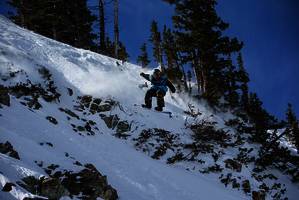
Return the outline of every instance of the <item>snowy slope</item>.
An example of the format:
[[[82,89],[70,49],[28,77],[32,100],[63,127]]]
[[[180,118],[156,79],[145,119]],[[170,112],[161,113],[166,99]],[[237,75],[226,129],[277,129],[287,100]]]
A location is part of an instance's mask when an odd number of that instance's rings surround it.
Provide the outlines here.
[[[83,164],[91,163],[102,173],[107,176],[108,181],[117,191],[120,199],[127,200],[164,200],[225,199],[229,200],[238,199],[252,199],[251,194],[245,195],[242,190],[224,186],[219,180],[218,175],[200,173],[195,170],[187,170],[196,164],[184,162],[172,165],[166,164],[167,155],[175,154],[168,149],[165,155],[159,160],[150,158],[151,152],[138,151],[135,141],[143,130],[156,128],[166,130],[178,137],[179,143],[187,143],[191,141],[191,130],[186,128],[186,124],[193,120],[204,120],[217,122],[217,127],[223,128],[225,121],[233,117],[230,113],[213,114],[204,103],[197,103],[181,95],[166,96],[166,108],[173,113],[172,119],[166,114],[143,109],[139,106],[143,101],[145,90],[137,87],[145,81],[138,75],[142,71],[141,67],[126,63],[88,51],[72,47],[46,38],[16,26],[4,17],[0,16],[0,85],[7,87],[12,87],[19,83],[25,83],[33,85],[40,84],[43,89],[49,87],[49,82],[53,81],[57,92],[61,95],[58,100],[47,102],[42,96],[37,99],[42,108],[36,109],[26,106],[26,95],[19,97],[10,93],[10,106],[1,106],[0,111],[0,144],[9,141],[20,156],[20,161],[0,153],[0,183],[3,187],[7,182],[15,183],[25,176],[48,176],[44,169],[35,163],[43,163],[43,167],[53,164],[59,165],[58,169],[77,171],[83,168],[73,163],[77,161]],[[73,109],[81,102],[77,97],[87,95],[109,102],[114,101],[111,109],[102,112],[90,113],[87,109],[79,110]],[[130,129],[126,133],[125,137],[116,137],[116,128],[109,128],[101,115],[110,116],[116,115],[121,120],[129,123]],[[273,169],[273,173],[286,185],[288,199],[295,199],[299,191],[298,186],[291,183],[288,177]],[[27,196],[33,196],[17,184],[11,192],[0,192],[0,199],[22,199]],[[195,105],[195,109],[202,114],[195,119],[184,113],[189,104]],[[250,166],[238,174],[251,180],[253,191],[260,185],[255,181],[251,179]],[[86,121],[96,122],[91,127],[91,134],[81,133],[78,127],[83,127]],[[41,74],[40,69],[47,69],[51,75],[48,80]],[[228,158],[236,153],[234,149],[228,150],[223,159]],[[72,110],[76,117],[65,114],[65,109]],[[49,122],[46,118],[50,116],[56,119],[57,124]],[[207,165],[212,162],[210,157],[203,157]],[[266,198],[271,200],[271,195]],[[245,143],[243,147],[250,145]]]

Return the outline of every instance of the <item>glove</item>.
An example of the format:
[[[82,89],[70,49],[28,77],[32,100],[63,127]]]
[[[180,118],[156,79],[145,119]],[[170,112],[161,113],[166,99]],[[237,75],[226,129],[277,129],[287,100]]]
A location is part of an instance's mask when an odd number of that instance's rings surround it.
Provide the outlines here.
[[[171,90],[172,93],[175,93],[176,91],[175,87],[174,89],[173,87]]]
[[[141,72],[140,75],[141,76],[143,77],[145,74],[146,73]]]

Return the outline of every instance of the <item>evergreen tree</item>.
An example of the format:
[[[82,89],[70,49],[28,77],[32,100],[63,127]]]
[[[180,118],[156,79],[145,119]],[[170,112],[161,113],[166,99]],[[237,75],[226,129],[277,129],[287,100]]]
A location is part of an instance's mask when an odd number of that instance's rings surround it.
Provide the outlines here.
[[[269,137],[269,135],[267,131],[271,129],[275,129],[278,125],[278,120],[267,112],[262,106],[262,102],[258,97],[256,93],[250,93],[249,98],[249,102],[248,106],[247,111],[246,111],[249,117],[250,121],[254,126],[254,129],[252,133],[252,137],[253,141],[258,142],[262,144],[266,144]]]
[[[181,87],[181,80],[183,77],[183,73],[180,68],[179,65],[178,57],[177,52],[174,35],[173,34],[171,30],[164,25],[163,34],[163,38],[161,46],[162,48],[162,53],[163,51],[166,58],[167,64],[167,68],[165,68],[165,70],[167,74],[169,79],[176,83],[179,88]]]
[[[241,96],[240,103],[243,110],[246,110],[248,106],[249,96],[248,98],[249,94],[248,84],[250,80],[249,81],[249,76],[245,69],[241,52],[239,52],[237,59],[239,69],[237,75],[238,81],[241,85],[240,84],[241,93],[242,91]]]
[[[216,4],[216,0],[164,0],[175,5],[175,16],[173,16],[173,20],[176,31],[176,36],[178,39],[178,44],[184,60],[191,63],[194,69],[194,74],[199,86],[199,93],[208,100],[211,104],[217,104],[219,99],[225,94],[225,78],[227,69],[230,65],[229,55],[240,50],[242,48],[242,44],[235,38],[231,38],[223,36],[222,33],[228,28],[228,24],[222,21],[217,14],[215,8]]]
[[[129,55],[126,49],[126,48],[122,42],[119,42],[118,47],[118,59],[122,61],[122,62],[129,61]]]
[[[99,0],[98,4],[99,14],[99,31],[100,35],[99,52],[101,53],[105,53],[106,49],[106,45],[105,38],[106,40],[105,24],[106,26],[105,19],[105,4],[104,0]]]
[[[192,74],[190,70],[188,70],[187,74],[188,80],[188,84],[189,82],[188,87],[189,90],[188,91],[190,95],[192,91],[191,80],[192,82]]]
[[[173,35],[170,29],[165,26],[167,25],[164,25],[163,34],[163,40],[161,45],[166,57],[167,64],[167,68],[174,68],[175,66],[176,53],[174,48],[175,46],[174,36]]]
[[[227,100],[228,104],[231,108],[235,108],[239,106],[239,94],[237,90],[238,90],[237,80],[236,75],[237,77],[237,72],[235,67],[232,63],[231,58],[230,59],[230,63],[228,66],[227,71],[225,75],[225,85],[222,87],[224,87],[226,92],[224,94],[225,100]]]
[[[158,29],[158,25],[156,21],[152,21],[151,28],[151,33],[150,40],[149,40],[153,45],[153,56],[158,63],[160,64],[162,69],[164,70],[163,60],[162,55],[162,48],[161,44],[162,42],[161,38],[161,34]]]
[[[149,61],[147,50],[146,43],[145,43],[141,46],[140,51],[141,49],[141,54],[139,57],[138,55],[137,62],[140,63],[143,68],[147,67],[150,62],[150,59]]]
[[[293,125],[293,124],[297,122],[297,119],[295,114],[293,110],[292,104],[288,103],[288,105],[286,115],[287,125],[290,129]]]
[[[119,9],[119,5],[118,0],[114,0],[114,53],[115,51],[114,56],[115,58],[120,59],[118,54],[120,50],[119,48],[120,48],[119,35],[119,25],[118,23],[119,19],[118,21]],[[124,49],[121,50],[122,52]]]
[[[9,3],[17,10],[16,15],[12,16],[13,21],[20,25],[24,26],[24,27],[40,34],[68,44],[72,45],[76,47],[87,49],[94,49],[95,45],[93,41],[97,36],[92,32],[92,25],[96,18],[89,10],[87,7],[86,0],[75,0],[77,1],[67,0],[63,1],[59,0],[46,0],[42,1],[30,0],[9,0]]]
[[[298,123],[299,123],[296,116],[294,112],[291,104],[289,102],[286,114],[287,126],[287,132],[289,133],[288,136],[290,139],[295,145],[299,153],[299,127]]]

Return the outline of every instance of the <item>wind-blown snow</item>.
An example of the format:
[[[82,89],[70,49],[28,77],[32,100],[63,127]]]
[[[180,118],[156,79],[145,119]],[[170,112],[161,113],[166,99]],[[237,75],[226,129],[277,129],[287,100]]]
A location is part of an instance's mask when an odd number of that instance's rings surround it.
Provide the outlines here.
[[[188,171],[181,167],[173,165],[167,165],[163,162],[155,160],[136,150],[126,141],[113,137],[114,131],[106,127],[105,123],[94,116],[81,116],[96,121],[99,132],[93,136],[82,137],[74,132],[64,114],[58,110],[59,107],[71,109],[76,97],[67,95],[67,88],[71,88],[76,95],[90,95],[101,98],[110,97],[121,103],[122,109],[115,109],[112,113],[135,123],[135,127],[166,129],[185,136],[185,140],[190,139],[184,126],[187,116],[182,112],[188,108],[188,103],[197,104],[197,108],[203,113],[201,119],[208,118],[213,114],[203,104],[199,104],[175,94],[171,97],[168,93],[166,97],[166,109],[173,112],[173,118],[157,112],[145,110],[133,104],[140,105],[143,101],[145,90],[137,87],[146,81],[138,75],[143,69],[138,66],[120,61],[88,51],[76,48],[57,42],[16,26],[4,17],[0,16],[0,70],[1,76],[5,76],[9,71],[23,71],[11,81],[0,81],[2,85],[8,86],[20,82],[25,82],[28,77],[32,83],[43,83],[37,70],[42,66],[50,70],[58,90],[62,95],[59,103],[50,103],[40,100],[43,108],[39,110],[30,110],[21,104],[16,97],[11,96],[11,106],[0,109],[0,142],[10,141],[20,155],[21,161],[15,160],[0,153],[0,183],[3,187],[6,182],[16,182],[25,176],[32,175],[38,176],[45,175],[44,171],[33,162],[36,161],[43,161],[47,164],[57,163],[63,169],[78,169],[79,167],[73,164],[74,160],[65,157],[65,151],[73,157],[83,163],[93,163],[99,171],[108,177],[108,182],[117,190],[121,200],[216,200],[221,199],[230,200],[251,198],[244,195],[241,191],[225,188],[217,179],[207,175]],[[22,199],[30,194],[21,188],[17,187],[9,193],[0,192],[0,199]],[[46,120],[45,116],[54,116],[59,123],[55,125]],[[214,116],[221,126],[227,116]],[[297,190],[290,186],[290,199],[295,196]],[[39,145],[40,142],[51,142],[53,147]]]

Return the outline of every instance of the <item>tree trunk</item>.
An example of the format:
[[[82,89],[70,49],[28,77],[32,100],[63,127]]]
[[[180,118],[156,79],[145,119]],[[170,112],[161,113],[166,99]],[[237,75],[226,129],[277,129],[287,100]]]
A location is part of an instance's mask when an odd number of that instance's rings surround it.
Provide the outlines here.
[[[115,36],[114,40],[115,46],[114,52],[115,50],[114,54],[115,52],[115,58],[118,58],[119,42],[119,32],[118,17],[118,0],[114,0],[114,38]]]
[[[163,61],[163,54],[161,44],[160,42],[159,47],[159,52],[160,56],[159,54],[160,59],[159,57],[161,68],[162,71],[165,71],[165,67]]]
[[[194,71],[195,78],[197,82],[198,88],[198,94],[201,94],[202,92],[202,80],[201,71],[198,58],[196,51],[194,50],[193,52],[192,67]]]
[[[179,59],[177,60],[176,58],[176,63],[178,68],[181,68],[181,70],[183,74],[184,83],[184,87],[186,92],[188,91],[188,87],[186,74],[184,70],[184,68],[182,64],[180,64],[178,60],[180,60],[181,56],[179,52],[177,54]]]
[[[54,40],[57,40],[57,33],[55,21],[56,19],[52,21],[52,36]],[[53,4],[53,10],[54,12],[52,13],[56,13],[56,5],[54,1]]]
[[[100,49],[101,53],[105,52],[106,51],[106,47],[105,38],[106,38],[105,33],[105,21],[104,4],[104,0],[99,0],[99,20],[100,42]]]
[[[25,11],[24,2],[23,0],[20,0],[20,9],[19,10],[20,14],[19,12],[20,16],[20,21],[21,25],[23,28],[27,28],[25,23],[25,19],[24,12]]]

